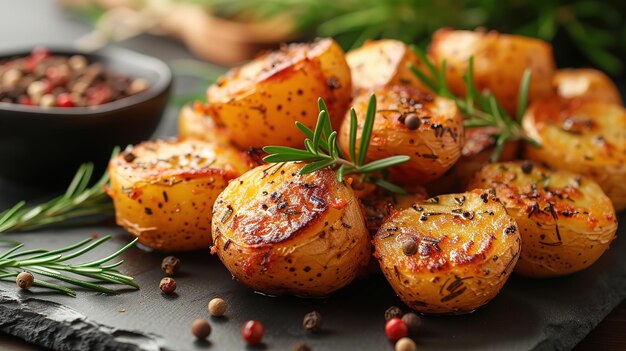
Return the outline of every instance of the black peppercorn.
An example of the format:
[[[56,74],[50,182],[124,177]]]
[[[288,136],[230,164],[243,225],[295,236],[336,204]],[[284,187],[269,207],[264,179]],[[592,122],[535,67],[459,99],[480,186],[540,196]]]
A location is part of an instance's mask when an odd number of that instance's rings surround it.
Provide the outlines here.
[[[532,172],[534,165],[531,161],[528,161],[526,160],[522,162],[521,167],[522,171],[526,174],[530,174]]]
[[[404,122],[405,126],[410,130],[414,130],[418,128],[420,124],[420,120],[418,116],[414,114],[410,114],[405,117]]]
[[[180,266],[180,260],[176,257],[172,256],[168,256],[164,258],[162,262],[161,267],[163,271],[167,276],[171,276],[175,274],[178,270]]]
[[[421,326],[421,320],[419,316],[417,314],[413,313],[406,313],[401,319],[407,326],[411,335],[415,335],[418,331],[420,326]]]
[[[385,312],[384,316],[386,321],[389,321],[390,319],[397,318],[401,318],[401,317],[403,314],[402,310],[399,307],[395,306],[390,306]]]
[[[313,312],[307,313],[304,317],[303,322],[303,326],[305,330],[312,332],[316,332],[320,330],[322,325],[322,318],[320,314],[316,311],[311,311]]]
[[[402,249],[404,254],[408,256],[414,255],[417,251],[417,245],[414,240],[410,239],[408,240],[406,240],[402,245]]]
[[[126,151],[125,153],[124,151],[123,157],[126,162],[131,163],[136,159],[136,157],[132,152],[128,151]]]

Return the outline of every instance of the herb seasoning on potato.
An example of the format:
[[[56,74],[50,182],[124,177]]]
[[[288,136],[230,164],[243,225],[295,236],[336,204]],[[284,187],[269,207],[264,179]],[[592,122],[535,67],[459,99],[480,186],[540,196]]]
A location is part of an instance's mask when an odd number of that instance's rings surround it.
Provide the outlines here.
[[[520,274],[533,277],[547,277],[564,275],[579,271],[594,263],[608,248],[615,236],[617,228],[617,217],[610,200],[603,192],[599,185],[591,179],[565,171],[551,171],[543,167],[526,162],[493,163],[480,170],[469,184],[469,188],[494,188],[508,212],[516,220],[522,239],[522,252],[514,271]]]
[[[375,255],[385,276],[401,299],[414,310],[425,313],[454,314],[471,312],[494,298],[506,281],[519,257],[521,241],[515,222],[506,212],[505,208],[493,194],[485,190],[477,190],[468,193],[444,195],[414,204],[411,208],[396,212],[385,221],[374,238]],[[402,253],[402,245],[407,240],[414,240],[418,246],[418,252],[410,257]]]

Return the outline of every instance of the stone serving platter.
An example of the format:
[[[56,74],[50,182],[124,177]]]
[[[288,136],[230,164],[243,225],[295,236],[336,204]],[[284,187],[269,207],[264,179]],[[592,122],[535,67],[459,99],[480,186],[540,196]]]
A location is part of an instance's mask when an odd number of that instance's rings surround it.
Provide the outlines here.
[[[206,251],[178,255],[182,261],[181,272],[176,277],[178,288],[173,296],[162,295],[158,287],[161,277],[160,262],[164,255],[135,247],[122,255],[125,263],[121,270],[135,277],[141,290],[121,290],[117,295],[106,295],[79,289],[76,298],[37,288],[22,292],[12,282],[0,283],[0,330],[36,344],[59,350],[241,350],[247,348],[240,336],[240,327],[249,319],[261,320],[266,326],[264,344],[246,349],[261,350],[288,350],[299,341],[306,341],[316,350],[393,350],[384,333],[384,311],[391,305],[403,306],[382,276],[376,276],[356,282],[331,297],[322,299],[303,299],[291,297],[267,297],[253,292],[232,279],[217,257]],[[422,329],[416,340],[420,350],[547,350],[572,348],[626,296],[626,263],[621,254],[626,248],[626,231],[623,224],[614,245],[598,262],[585,271],[564,278],[536,280],[512,276],[500,294],[490,303],[472,314],[457,316],[424,317]],[[7,239],[19,240],[31,247],[58,248],[92,235],[114,234],[91,259],[119,249],[130,240],[130,235],[106,222],[101,226],[64,228],[27,233],[5,235]],[[312,310],[320,311],[325,326],[320,334],[306,334],[301,325],[304,314]],[[196,341],[190,330],[191,323],[198,318],[209,318],[214,330],[207,342]],[[225,318],[210,318],[207,311],[207,302],[216,295],[225,298],[229,307]],[[626,216],[622,214],[619,222],[626,223]]]

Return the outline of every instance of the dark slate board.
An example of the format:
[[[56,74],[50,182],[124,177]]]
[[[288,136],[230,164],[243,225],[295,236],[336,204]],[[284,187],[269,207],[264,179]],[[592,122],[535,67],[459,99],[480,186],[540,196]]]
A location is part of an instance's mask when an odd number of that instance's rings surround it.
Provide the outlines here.
[[[233,350],[245,348],[238,331],[246,320],[257,319],[266,324],[265,348],[273,350],[289,350],[292,344],[304,339],[317,350],[391,350],[392,346],[383,333],[384,311],[391,305],[402,305],[381,275],[359,281],[327,299],[272,298],[256,294],[231,279],[230,275],[215,256],[203,251],[180,255],[183,270],[176,278],[179,286],[174,296],[161,295],[158,284],[163,275],[159,267],[162,254],[134,248],[123,256],[126,261],[123,270],[136,278],[142,289],[138,291],[129,290],[110,296],[80,290],[77,299],[39,289],[20,291],[11,283],[0,284],[0,330],[37,344],[60,350],[90,349],[143,350],[202,350],[208,348],[219,350]],[[582,339],[602,318],[626,296],[626,263],[620,256],[626,248],[626,240],[618,240],[599,261],[587,270],[569,277],[547,280],[533,280],[513,276],[498,297],[489,304],[470,315],[439,317],[424,317],[424,326],[417,340],[420,350],[522,350],[569,349]],[[6,235],[10,238],[49,249],[74,242],[93,234],[115,234],[114,238],[103,246],[102,254],[117,249],[129,241],[130,236],[114,226],[99,226]],[[190,332],[190,325],[196,318],[208,318],[207,303],[213,296],[221,296],[230,303],[226,319],[210,319],[214,329],[209,343],[196,342]],[[324,331],[318,335],[309,335],[301,328],[302,316],[314,308],[324,317]],[[626,235],[623,226],[618,236]],[[626,221],[626,216],[621,215],[621,222]]]
[[[20,291],[12,283],[0,283],[0,331],[15,335],[30,342],[59,350],[98,349],[127,350],[237,350],[246,348],[239,334],[242,324],[249,319],[258,319],[266,325],[265,344],[247,349],[289,350],[294,343],[305,340],[316,350],[391,350],[394,346],[385,338],[383,312],[391,305],[402,305],[382,276],[358,281],[328,299],[272,298],[256,294],[232,280],[217,258],[204,251],[182,255],[182,273],[176,277],[178,284],[177,295],[162,296],[157,286],[162,276],[159,265],[163,255],[134,247],[124,255],[124,271],[135,276],[142,289],[138,291],[129,290],[110,296],[80,290],[77,299],[39,289]],[[585,271],[568,277],[546,280],[534,280],[513,276],[494,301],[469,316],[424,317],[424,326],[417,340],[420,350],[536,350],[571,349],[626,296],[626,261],[620,257],[626,248],[625,240],[620,237],[598,262]],[[68,44],[89,29],[65,17],[50,1],[24,0],[0,3],[0,33],[17,33],[0,40],[0,50],[42,44]],[[22,241],[31,247],[54,248],[78,241],[94,233],[115,235],[113,239],[102,246],[102,253],[115,251],[129,241],[131,237],[109,222],[96,227],[62,228],[31,233],[11,234],[5,237]],[[208,318],[207,303],[213,296],[221,296],[230,303],[226,319],[211,319],[213,331],[209,342],[196,342],[190,332],[190,325],[196,318]],[[123,44],[127,47],[168,60],[191,57],[178,43],[150,37],[139,37]],[[50,189],[23,186],[0,180],[0,210],[22,199],[35,199],[50,193]],[[324,330],[321,334],[307,335],[301,327],[302,316],[315,308],[324,317]],[[176,109],[170,108],[156,136],[175,135]],[[175,93],[196,91],[205,87],[178,78]],[[626,214],[621,214],[620,222],[626,225]],[[626,235],[623,224],[617,237]]]

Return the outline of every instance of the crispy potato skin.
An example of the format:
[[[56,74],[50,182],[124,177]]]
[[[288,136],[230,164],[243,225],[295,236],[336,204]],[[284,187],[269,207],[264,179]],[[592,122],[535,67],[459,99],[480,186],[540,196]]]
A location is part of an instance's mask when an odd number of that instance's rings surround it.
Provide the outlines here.
[[[592,180],[566,171],[550,171],[544,167],[534,166],[529,170],[528,162],[523,169],[522,162],[507,162],[487,165],[477,173],[468,188],[493,188],[509,213],[516,221],[522,238],[522,252],[515,269],[517,273],[532,277],[550,277],[570,274],[586,268],[597,260],[608,248],[615,236],[617,228],[617,218],[610,200],[603,192],[598,184]]]
[[[212,207],[215,200],[231,179],[235,178],[249,169],[245,156],[230,146],[213,144],[194,139],[182,138],[178,140],[148,141],[134,146],[111,160],[109,165],[110,179],[109,195],[112,197],[116,212],[116,222],[138,238],[143,245],[161,251],[184,251],[209,248],[212,242],[211,235]],[[130,161],[129,154],[133,154],[134,160]]]
[[[566,170],[588,176],[597,182],[612,201],[616,211],[626,208],[626,137],[626,111],[623,107],[592,98],[564,98],[555,97],[534,102],[527,111],[522,125],[528,135],[541,143],[541,147],[526,146],[524,155],[527,159],[546,164],[553,168]]]
[[[236,279],[255,290],[270,295],[292,294],[299,296],[326,296],[350,283],[367,265],[371,255],[370,240],[358,199],[349,187],[337,181],[334,171],[327,169],[304,175],[298,175],[303,163],[287,163],[259,166],[246,173],[231,183],[218,198],[214,206],[213,236],[214,242],[213,250]]]
[[[444,174],[459,159],[463,141],[463,130],[462,119],[454,102],[448,99],[421,92],[409,86],[391,86],[375,90],[377,102],[377,110],[372,134],[366,158],[367,162],[395,155],[407,155],[411,157],[409,161],[389,169],[390,178],[395,182],[401,184],[423,184]],[[358,127],[356,144],[358,150],[370,94],[366,93],[356,97],[352,103],[358,117]],[[349,112],[344,119],[339,136],[339,145],[344,155],[349,155],[349,139],[350,119]],[[403,120],[410,115],[416,115],[420,120],[420,126],[414,130],[408,129]]]
[[[349,51],[346,55],[346,59],[351,71],[353,91],[355,95],[373,90],[385,86],[402,84],[412,86],[422,91],[430,91],[411,71],[409,67],[412,64],[419,68],[425,67],[414,52],[404,43],[398,40],[384,39],[383,40],[367,41],[362,47]]]
[[[490,162],[490,158],[495,149],[496,141],[494,135],[496,128],[492,127],[483,127],[479,128],[466,128],[464,133],[465,139],[460,158],[442,177],[431,182],[425,185],[430,195],[464,192],[472,175]],[[506,145],[500,157],[500,161],[511,161],[516,159],[521,149],[519,141],[509,141]]]
[[[518,259],[521,244],[520,236],[515,222],[496,198],[485,190],[476,190],[471,192],[439,196],[412,206],[394,214],[383,224],[374,238],[375,255],[385,276],[401,299],[411,308],[422,313],[453,314],[471,312],[494,298],[503,286]],[[412,255],[405,255],[402,244],[412,239],[417,245],[417,252]]]
[[[552,94],[552,81],[555,70],[555,65],[550,44],[541,40],[521,36],[502,34],[496,32],[452,30],[448,28],[438,30],[434,34],[428,52],[431,58],[439,65],[446,60],[446,80],[451,90],[456,94],[464,95],[466,91],[463,76],[468,70],[468,61],[470,57],[474,56],[474,80],[479,91],[484,90],[490,90],[508,113],[514,116],[516,112],[519,88],[521,79],[526,68],[530,68],[532,72],[532,78],[529,91],[529,100],[534,100]]]
[[[179,114],[179,135],[183,137],[189,137],[198,139],[209,142],[217,143],[223,145],[231,145],[230,137],[230,133],[226,128],[219,126],[213,118],[207,114],[205,107],[200,104],[193,105],[195,106],[188,105],[183,107]]]
[[[556,92],[559,96],[566,98],[583,97],[591,97],[603,100],[612,103],[621,105],[623,103],[621,97],[619,90],[613,81],[607,75],[600,71],[593,69],[584,69],[561,69],[557,70],[553,80],[553,84]]]
[[[300,147],[304,138],[295,125],[295,121],[299,121],[314,130],[318,114],[317,100],[320,96],[325,100],[334,126],[338,126],[349,105],[351,97],[351,81],[350,70],[346,62],[344,52],[332,39],[323,39],[310,44],[292,44],[277,51],[266,54],[241,67],[233,69],[208,88],[208,100],[210,107],[210,115],[230,130],[233,142],[243,148],[271,145],[282,145],[294,147]]]

